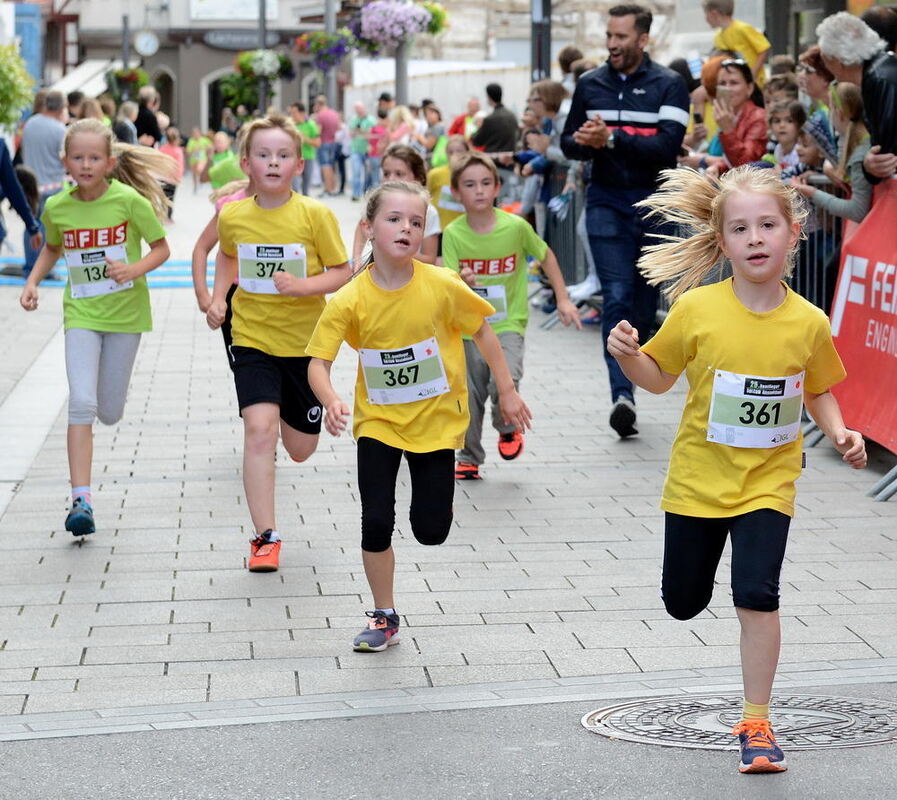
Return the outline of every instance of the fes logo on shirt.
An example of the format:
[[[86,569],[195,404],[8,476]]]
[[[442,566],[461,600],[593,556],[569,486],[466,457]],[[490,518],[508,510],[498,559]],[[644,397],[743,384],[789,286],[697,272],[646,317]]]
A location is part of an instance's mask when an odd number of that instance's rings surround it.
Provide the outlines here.
[[[516,268],[516,254],[512,254],[503,258],[493,259],[459,259],[459,269],[468,268],[476,275],[490,276],[503,275],[513,273]]]
[[[66,249],[72,250],[77,249],[100,248],[126,243],[128,222],[126,221],[112,227],[94,229],[90,228],[67,230],[63,232],[63,244]]]

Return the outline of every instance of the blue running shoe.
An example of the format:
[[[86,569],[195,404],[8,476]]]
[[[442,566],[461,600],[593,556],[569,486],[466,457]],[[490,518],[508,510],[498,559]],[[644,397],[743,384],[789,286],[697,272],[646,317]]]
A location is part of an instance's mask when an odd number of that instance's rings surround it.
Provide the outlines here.
[[[75,536],[82,536],[95,532],[95,527],[92,507],[79,496],[74,501],[65,522],[65,529],[69,531]]]
[[[380,611],[369,611],[365,614],[370,618],[369,626],[354,638],[353,649],[357,652],[380,652],[393,645],[399,644],[399,618],[397,614],[391,614],[387,615]]]
[[[777,744],[769,720],[764,720],[751,719],[742,721],[732,729],[732,734],[739,736],[740,743],[741,761],[739,768],[740,773],[760,773],[781,772],[787,770],[787,764],[782,750]]]

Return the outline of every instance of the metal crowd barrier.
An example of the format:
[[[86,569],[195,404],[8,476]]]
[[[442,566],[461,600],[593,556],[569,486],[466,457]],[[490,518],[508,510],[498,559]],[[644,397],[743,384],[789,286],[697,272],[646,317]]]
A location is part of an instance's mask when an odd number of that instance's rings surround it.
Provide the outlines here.
[[[585,279],[587,270],[583,244],[576,231],[578,219],[584,208],[584,196],[582,191],[578,189],[571,196],[565,216],[563,220],[549,210],[546,219],[545,239],[557,257],[561,271],[568,285],[577,283]],[[547,179],[551,198],[560,195],[563,191],[567,181],[567,168],[555,166]]]

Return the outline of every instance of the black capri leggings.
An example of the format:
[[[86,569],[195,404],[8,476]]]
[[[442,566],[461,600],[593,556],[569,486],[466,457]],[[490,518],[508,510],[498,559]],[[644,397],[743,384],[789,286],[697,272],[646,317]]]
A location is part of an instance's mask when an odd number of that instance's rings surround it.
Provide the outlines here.
[[[425,545],[440,545],[446,540],[453,520],[454,471],[454,450],[446,449],[423,453],[404,451],[368,437],[360,437],[357,443],[358,477],[362,508],[362,550],[370,552],[384,552],[390,547],[395,523],[395,489],[397,476],[403,451],[409,466],[412,493],[409,517],[412,531],[418,542]]]
[[[731,534],[732,546],[731,579],[733,602],[736,607],[772,613],[779,608],[779,578],[786,548],[790,517],[776,510],[761,509],[733,517],[719,518],[700,518],[666,512],[662,591],[663,600],[669,615],[681,620],[690,619],[705,609],[711,600],[715,575],[725,544],[727,534]]]

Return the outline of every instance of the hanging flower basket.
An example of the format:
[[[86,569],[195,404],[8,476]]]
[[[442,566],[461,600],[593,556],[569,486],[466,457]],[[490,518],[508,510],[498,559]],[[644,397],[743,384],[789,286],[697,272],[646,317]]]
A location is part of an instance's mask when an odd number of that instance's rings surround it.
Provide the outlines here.
[[[354,37],[348,29],[342,28],[334,34],[318,31],[301,34],[295,41],[298,51],[312,55],[312,62],[315,68],[327,73],[340,64],[355,45]]]
[[[442,4],[433,0],[427,0],[419,5],[430,13],[431,17],[426,32],[433,36],[438,35],[444,31],[449,25],[447,12]]]
[[[148,84],[148,75],[145,70],[138,68],[123,69],[115,70],[113,74],[116,80],[120,84],[127,84],[133,88],[140,88]]]
[[[350,26],[356,38],[359,49],[372,54],[378,54],[382,51],[394,48],[401,43],[412,38],[417,34],[427,31],[431,21],[431,13],[421,5],[401,0],[373,0],[363,6],[359,14]]]
[[[243,51],[238,54],[235,60],[235,68],[245,78],[278,77],[289,79],[296,77],[292,62],[287,56],[270,49],[260,49],[249,51]]]
[[[126,96],[134,98],[141,87],[148,85],[149,77],[146,71],[140,68],[123,68],[116,70],[111,70],[106,73],[107,90],[113,97],[117,103],[121,102]]]

